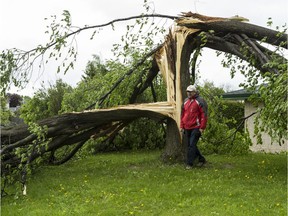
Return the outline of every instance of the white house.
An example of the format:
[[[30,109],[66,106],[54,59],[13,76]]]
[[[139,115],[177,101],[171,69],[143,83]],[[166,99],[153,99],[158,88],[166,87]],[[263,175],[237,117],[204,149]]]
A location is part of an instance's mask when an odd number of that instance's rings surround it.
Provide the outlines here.
[[[278,143],[274,143],[271,141],[271,137],[266,133],[262,133],[262,137],[263,143],[261,144],[257,143],[257,139],[254,135],[254,121],[257,114],[255,114],[248,118],[245,123],[245,130],[249,132],[250,138],[252,142],[252,146],[250,147],[251,151],[256,152],[261,152],[259,151],[270,153],[274,153],[287,152],[287,146],[288,141],[286,140],[285,139],[285,143],[280,146]],[[240,89],[240,90],[230,92],[223,94],[223,98],[225,99],[234,100],[240,100],[244,101],[244,117],[250,116],[252,114],[257,111],[257,107],[256,107],[248,100],[247,100],[252,93],[248,92],[244,89]],[[264,105],[260,105],[258,106],[262,106]]]

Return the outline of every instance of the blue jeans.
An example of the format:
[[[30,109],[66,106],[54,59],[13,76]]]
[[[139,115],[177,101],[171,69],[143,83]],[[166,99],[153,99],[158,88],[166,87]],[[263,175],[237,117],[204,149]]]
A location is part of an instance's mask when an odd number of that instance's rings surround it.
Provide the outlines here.
[[[194,128],[196,129],[186,130],[185,129],[185,133],[187,137],[188,143],[187,161],[187,165],[192,166],[193,166],[193,163],[198,156],[199,160],[199,161],[203,162],[206,161],[202,154],[200,152],[197,146],[198,141],[201,136],[201,133],[198,128]]]

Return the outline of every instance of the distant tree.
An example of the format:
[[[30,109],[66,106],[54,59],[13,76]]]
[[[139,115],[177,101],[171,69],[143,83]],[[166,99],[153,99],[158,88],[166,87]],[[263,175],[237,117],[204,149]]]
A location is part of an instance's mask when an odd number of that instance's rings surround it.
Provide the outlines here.
[[[15,107],[20,106],[23,100],[21,96],[17,94],[8,94],[9,100],[9,107]]]
[[[102,61],[99,55],[93,55],[93,59],[90,61],[88,63],[84,72],[84,75],[82,75],[82,79],[85,80],[93,78],[95,76],[104,76],[108,71],[105,65]]]
[[[72,87],[65,83],[60,79],[58,81],[57,79],[54,85],[50,84],[50,86],[47,90],[44,86],[36,92],[32,98],[26,101],[23,105],[20,110],[20,115],[25,121],[26,122],[33,122],[49,117],[56,115],[58,115],[62,107],[62,103],[63,99],[65,93],[72,91]]]
[[[8,109],[7,106],[7,97],[1,96],[0,97],[1,106],[0,113],[0,120],[1,126],[4,126],[8,124],[9,122],[9,120],[12,114],[11,113]]]

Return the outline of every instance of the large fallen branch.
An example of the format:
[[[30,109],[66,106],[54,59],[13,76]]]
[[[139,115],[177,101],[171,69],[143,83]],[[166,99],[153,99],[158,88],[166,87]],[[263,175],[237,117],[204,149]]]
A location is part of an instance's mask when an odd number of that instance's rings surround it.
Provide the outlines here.
[[[81,112],[68,113],[43,120],[38,123],[40,126],[44,126],[47,128],[45,138],[49,141],[47,145],[41,147],[39,151],[35,151],[31,159],[31,162],[46,152],[53,151],[66,145],[72,145],[80,142],[89,140],[92,137],[96,137],[109,135],[112,131],[106,128],[114,127],[117,122],[133,121],[134,120],[142,117],[146,117],[158,121],[162,121],[167,118],[174,118],[174,109],[173,105],[166,102],[158,102],[160,103],[145,104],[131,105],[108,109],[104,109]],[[16,148],[20,148],[24,149],[34,141],[37,140],[37,136],[33,134],[26,137],[24,136],[29,133],[28,129],[26,125],[18,126],[17,131],[15,128],[9,129],[3,129],[1,135],[1,142],[2,147],[1,151],[2,161],[2,167],[5,171],[5,166],[8,164],[13,164],[19,160],[14,152]]]

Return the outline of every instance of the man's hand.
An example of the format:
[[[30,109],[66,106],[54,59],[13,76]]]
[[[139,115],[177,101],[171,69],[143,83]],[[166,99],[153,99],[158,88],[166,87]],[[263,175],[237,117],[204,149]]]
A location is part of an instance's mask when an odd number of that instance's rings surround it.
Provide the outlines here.
[[[199,129],[199,130],[202,134],[204,130],[203,129]]]

